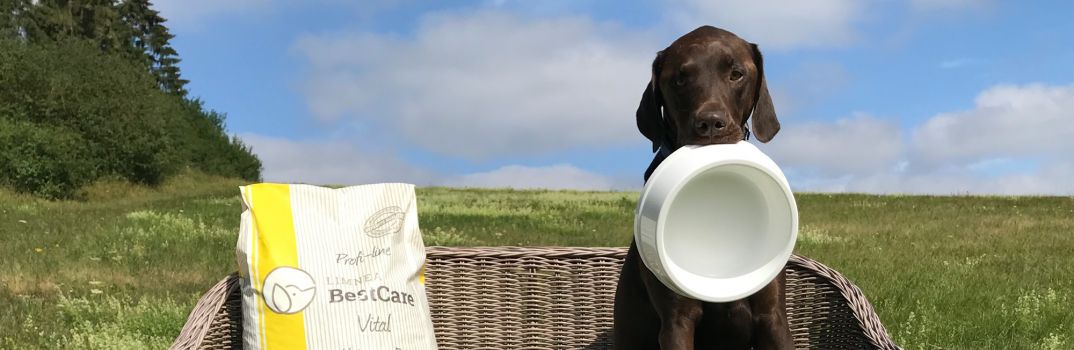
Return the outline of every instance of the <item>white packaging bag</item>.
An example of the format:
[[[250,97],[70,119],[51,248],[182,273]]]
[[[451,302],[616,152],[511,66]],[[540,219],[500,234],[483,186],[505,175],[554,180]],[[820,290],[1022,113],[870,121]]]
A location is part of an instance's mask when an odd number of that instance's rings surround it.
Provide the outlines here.
[[[243,306],[243,341],[246,349],[290,350],[313,349],[393,350],[398,349],[414,350],[437,349],[424,287],[423,268],[425,253],[419,229],[414,185],[391,183],[332,189],[307,185],[259,184],[240,187],[244,208],[237,247]]]

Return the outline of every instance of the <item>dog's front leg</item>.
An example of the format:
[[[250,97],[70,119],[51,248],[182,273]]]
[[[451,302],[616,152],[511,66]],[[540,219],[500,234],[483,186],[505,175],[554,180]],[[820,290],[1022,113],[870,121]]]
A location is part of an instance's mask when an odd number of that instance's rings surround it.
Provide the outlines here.
[[[787,318],[786,309],[786,298],[785,294],[786,278],[785,272],[781,272],[773,281],[749,298],[754,317],[754,349],[761,350],[775,350],[794,349],[794,344]]]
[[[680,301],[673,305],[669,313],[662,316],[660,333],[659,334],[659,342],[662,350],[693,350],[695,347],[695,330],[702,314],[700,301],[684,298],[680,296],[676,296]]]
[[[642,269],[643,281],[650,299],[660,319],[659,343],[661,350],[694,350],[695,330],[703,312],[703,305],[701,301],[684,297],[675,293],[664,285],[647,269]]]

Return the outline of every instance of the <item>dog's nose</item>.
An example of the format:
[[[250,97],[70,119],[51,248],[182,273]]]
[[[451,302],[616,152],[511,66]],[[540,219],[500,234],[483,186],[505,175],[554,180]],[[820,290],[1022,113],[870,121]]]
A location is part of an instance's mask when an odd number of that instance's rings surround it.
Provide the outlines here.
[[[717,113],[707,113],[699,116],[694,124],[696,133],[702,137],[709,137],[714,136],[721,132],[729,123],[727,117]]]

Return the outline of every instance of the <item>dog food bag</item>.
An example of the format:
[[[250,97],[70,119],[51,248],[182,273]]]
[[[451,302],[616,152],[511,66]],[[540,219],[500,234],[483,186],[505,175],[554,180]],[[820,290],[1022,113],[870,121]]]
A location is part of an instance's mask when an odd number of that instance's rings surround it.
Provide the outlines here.
[[[314,349],[349,350],[416,350],[437,349],[424,286],[423,268],[425,253],[419,229],[414,185],[392,183],[366,185],[335,189],[307,185],[259,184],[241,187],[243,209],[237,248],[241,285],[243,317],[243,341],[246,349],[289,350]]]

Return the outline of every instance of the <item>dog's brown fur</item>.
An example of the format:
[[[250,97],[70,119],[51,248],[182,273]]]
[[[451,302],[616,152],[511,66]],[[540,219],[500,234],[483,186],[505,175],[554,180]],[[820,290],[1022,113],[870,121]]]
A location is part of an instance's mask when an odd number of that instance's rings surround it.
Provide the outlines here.
[[[746,121],[752,117],[753,136],[764,143],[770,141],[780,128],[763,73],[763,61],[758,47],[727,31],[709,26],[703,26],[683,36],[657,54],[652,67],[652,78],[643,95],[637,113],[637,121],[640,132],[653,142],[653,151],[662,146],[669,151],[684,145],[735,143],[744,138]],[[614,305],[613,349],[620,350],[762,349],[793,349],[793,343],[787,321],[785,299],[785,277],[783,273],[758,292],[745,299],[726,303],[708,303],[680,296],[661,284],[640,259],[633,241],[620,274]],[[659,154],[645,174],[646,180],[663,157]]]

